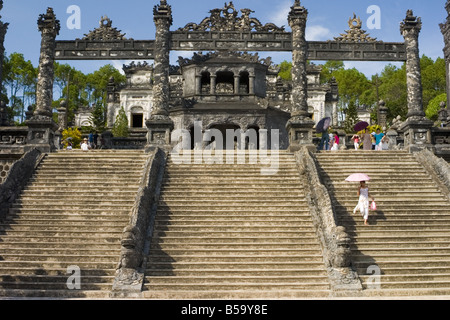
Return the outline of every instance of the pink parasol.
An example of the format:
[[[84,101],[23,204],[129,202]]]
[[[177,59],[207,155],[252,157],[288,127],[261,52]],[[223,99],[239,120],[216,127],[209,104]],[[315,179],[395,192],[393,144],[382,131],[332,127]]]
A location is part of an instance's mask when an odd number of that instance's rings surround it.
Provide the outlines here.
[[[345,181],[351,182],[355,182],[368,181],[371,179],[368,175],[361,173],[355,173],[346,178]]]

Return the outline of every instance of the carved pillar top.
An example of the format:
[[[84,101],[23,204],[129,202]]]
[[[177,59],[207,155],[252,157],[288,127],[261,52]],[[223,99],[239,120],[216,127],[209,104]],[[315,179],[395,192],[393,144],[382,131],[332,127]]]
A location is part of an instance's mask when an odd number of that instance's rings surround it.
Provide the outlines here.
[[[420,17],[418,17],[414,16],[413,11],[408,9],[406,18],[402,21],[400,25],[400,29],[401,33],[405,39],[409,37],[409,36],[413,36],[418,37],[422,27],[422,22]]]
[[[169,25],[172,25],[173,20],[172,15],[172,10],[170,5],[168,5],[166,0],[161,0],[159,5],[154,6],[153,15],[154,13],[154,18],[155,22],[158,20],[163,19],[167,19],[169,23]]]
[[[301,6],[300,0],[295,0],[294,4],[291,8],[291,10],[288,16],[288,21],[291,28],[296,25],[306,26],[306,22],[308,14],[308,10],[304,8],[306,7]]]
[[[41,33],[49,33],[55,36],[59,35],[60,27],[60,21],[56,19],[56,16],[52,8],[48,8],[46,14],[42,14],[39,16],[38,23],[38,28]]]

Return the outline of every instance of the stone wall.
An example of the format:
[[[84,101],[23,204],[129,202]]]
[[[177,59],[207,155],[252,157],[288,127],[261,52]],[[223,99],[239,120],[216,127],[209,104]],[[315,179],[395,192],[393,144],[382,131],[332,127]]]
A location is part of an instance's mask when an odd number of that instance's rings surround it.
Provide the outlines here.
[[[430,174],[437,184],[438,186],[450,201],[450,164],[443,159],[436,156],[429,150],[425,149],[426,150],[413,154],[419,163],[421,163]]]
[[[0,159],[0,184],[2,184],[5,182],[9,172],[12,166],[16,161],[18,159],[13,159],[10,158],[6,159]]]
[[[11,205],[12,205],[32,176],[43,157],[42,153],[36,149],[33,149],[25,154],[22,158],[14,163],[10,169],[5,181],[0,186],[0,219],[4,218],[8,212]]]
[[[350,239],[344,227],[337,225],[335,215],[330,197],[326,187],[321,181],[319,173],[317,169],[317,162],[305,146],[295,153],[298,168],[305,187],[306,198],[309,204],[311,215],[316,231],[322,247],[325,265],[327,269],[332,288],[333,294],[337,296],[344,295],[358,295],[363,288],[356,272],[351,269],[350,248]]]
[[[117,267],[112,293],[113,297],[129,297],[135,295],[139,296],[142,289],[148,252],[153,230],[153,225],[159,199],[161,185],[167,159],[167,154],[159,148],[151,150],[145,167],[144,172],[134,206],[132,210],[129,223],[124,229],[121,244],[121,254],[119,263]]]

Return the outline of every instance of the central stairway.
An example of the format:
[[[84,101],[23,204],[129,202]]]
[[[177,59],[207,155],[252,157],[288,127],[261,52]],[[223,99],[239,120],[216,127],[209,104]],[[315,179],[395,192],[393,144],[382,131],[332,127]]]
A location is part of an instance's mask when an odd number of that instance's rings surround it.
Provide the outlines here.
[[[423,296],[450,295],[450,203],[427,172],[411,154],[403,151],[346,151],[321,153],[317,155],[320,168],[320,173],[334,203],[339,225],[344,225],[352,239],[352,261],[362,281],[365,296]],[[371,195],[375,197],[378,211],[370,211],[369,226],[364,225],[360,212],[353,214],[353,210],[358,201],[357,190],[359,184],[344,181],[348,175],[359,172],[368,174],[372,179],[368,184]]]
[[[261,168],[265,166],[258,160],[258,164],[249,164],[248,158],[245,164],[193,164],[176,164],[169,158],[157,213],[146,273],[143,296],[152,299],[284,299],[310,297],[328,297],[331,292],[320,246],[310,215],[308,206],[293,154],[280,152],[278,173],[271,175],[261,175]]]
[[[138,190],[147,156],[143,151],[94,151],[84,152],[75,150],[50,154],[45,158],[12,208],[4,221],[0,221],[0,297],[104,298],[109,297],[115,276],[115,270],[120,258],[120,243],[124,227],[128,224],[131,211]],[[70,278],[76,270],[74,267],[79,268],[81,285],[79,290],[67,287],[67,283],[75,284]]]

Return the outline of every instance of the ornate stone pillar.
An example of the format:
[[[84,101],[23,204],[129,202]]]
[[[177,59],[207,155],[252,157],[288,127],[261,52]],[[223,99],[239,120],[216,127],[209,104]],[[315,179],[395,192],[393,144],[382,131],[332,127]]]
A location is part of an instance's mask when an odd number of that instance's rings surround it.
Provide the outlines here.
[[[422,26],[421,19],[414,16],[412,10],[408,10],[406,18],[402,22],[400,26],[401,33],[405,40],[407,59],[406,65],[408,100],[408,110],[407,119],[399,129],[404,132],[405,144],[405,148],[411,152],[421,151],[425,148],[432,149],[431,129],[433,122],[425,117],[422,94],[423,94],[421,77],[421,73],[419,49],[419,35]]]
[[[2,92],[3,86],[3,76],[2,78],[3,72],[3,67],[4,55],[5,51],[4,42],[7,31],[9,25],[8,23],[4,23],[0,20],[0,92]],[[3,0],[0,0],[0,11],[2,10],[3,6]]]
[[[379,105],[378,110],[378,124],[384,129],[382,130],[386,130],[387,126],[387,118],[388,108],[386,107],[386,103],[382,100],[377,104]]]
[[[33,116],[27,123],[29,129],[27,149],[36,148],[45,153],[51,152],[55,150],[54,139],[55,132],[59,126],[53,121],[52,114],[53,91],[54,73],[55,49],[55,41],[56,37],[59,33],[61,23],[57,20],[52,8],[48,8],[46,13],[39,16],[38,23],[38,28],[41,33],[41,46],[37,87],[36,94],[36,108]]]
[[[170,135],[174,125],[173,121],[169,118],[169,80],[170,58],[170,27],[172,24],[172,13],[171,6],[167,4],[167,0],[161,0],[159,5],[154,6],[154,20],[156,28],[155,45],[154,83],[153,90],[153,109],[150,118],[145,122],[148,129],[147,144],[148,147],[161,147],[166,149],[170,147]]]
[[[256,76],[254,74],[250,74],[249,77],[249,93],[250,95],[254,95],[255,93],[255,82]]]
[[[58,130],[62,132],[63,131],[68,128],[67,127],[68,118],[67,115],[67,103],[64,99],[60,104],[60,108],[57,109],[58,113],[58,123],[59,127]]]
[[[240,93],[240,76],[238,75],[234,75],[234,93],[235,95],[239,95]]]
[[[109,80],[107,87],[107,112],[106,110],[107,126],[108,128],[112,128],[114,126],[115,118],[115,111],[118,106],[119,108],[117,101],[118,102],[116,98],[116,87],[113,76]]]
[[[201,84],[202,76],[200,75],[196,75],[195,80],[196,80],[195,83],[195,95],[200,95],[201,93]]]
[[[445,23],[439,25],[444,38],[445,47],[444,48],[444,57],[446,64],[446,80],[447,86],[446,84],[447,90],[447,106],[449,106],[450,104],[450,0],[448,0],[446,4],[446,8],[448,15],[446,20]]]
[[[312,150],[316,149],[313,144],[313,128],[314,124],[308,111],[307,96],[307,59],[308,53],[307,42],[305,37],[305,33],[308,11],[300,4],[300,0],[296,0],[290,11],[288,19],[292,32],[292,46],[293,50],[292,65],[292,105],[291,118],[288,122],[286,127],[289,135],[290,147],[291,151],[299,150],[301,146],[306,146]]]
[[[210,79],[210,93],[211,95],[215,95],[216,93],[216,82],[217,78],[216,74],[211,74]]]

